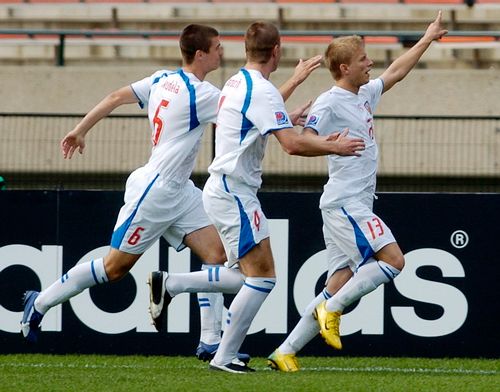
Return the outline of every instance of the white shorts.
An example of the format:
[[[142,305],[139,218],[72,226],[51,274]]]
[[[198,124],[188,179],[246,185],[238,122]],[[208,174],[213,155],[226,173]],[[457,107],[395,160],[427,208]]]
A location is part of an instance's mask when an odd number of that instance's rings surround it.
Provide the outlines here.
[[[394,236],[389,228],[372,210],[370,205],[358,201],[350,203],[342,208],[325,208],[321,210],[323,221],[323,231],[325,243],[327,249],[328,265],[328,278],[337,270],[347,267],[354,271],[370,259],[377,252],[390,243],[396,242]]]
[[[111,247],[133,254],[142,254],[156,241],[163,236],[172,247],[179,251],[185,248],[183,241],[186,235],[211,224],[203,208],[201,190],[195,187],[192,181],[182,184],[165,182],[157,174],[150,174],[139,168],[130,175],[127,181],[124,199],[125,203],[120,210],[111,240]]]
[[[262,211],[260,203],[256,195],[256,190],[241,183],[235,183],[225,176],[211,175],[205,185],[203,192],[203,202],[207,214],[219,233],[227,255],[228,263],[230,267],[264,239],[269,237],[268,221]]]

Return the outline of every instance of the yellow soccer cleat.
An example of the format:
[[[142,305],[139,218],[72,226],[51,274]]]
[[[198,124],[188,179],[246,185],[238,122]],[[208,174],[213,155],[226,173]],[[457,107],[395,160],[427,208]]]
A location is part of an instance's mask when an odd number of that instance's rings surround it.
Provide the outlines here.
[[[342,350],[342,345],[339,332],[340,317],[343,313],[339,311],[333,312],[328,312],[326,309],[326,301],[324,301],[315,307],[314,316],[318,323],[319,324],[321,336],[323,337],[327,344],[338,350]]]
[[[277,348],[268,358],[268,365],[271,369],[280,371],[285,372],[294,372],[299,371],[299,365],[296,356],[293,354],[281,354]]]

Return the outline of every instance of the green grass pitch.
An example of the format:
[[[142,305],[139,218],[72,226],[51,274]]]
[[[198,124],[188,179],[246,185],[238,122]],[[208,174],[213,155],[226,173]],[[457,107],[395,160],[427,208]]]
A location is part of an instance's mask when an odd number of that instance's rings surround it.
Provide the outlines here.
[[[239,375],[209,370],[207,365],[193,357],[72,355],[17,354],[13,355],[0,355],[0,391],[36,391],[82,391],[86,392],[101,391],[203,391],[230,392],[259,391],[364,391],[468,391],[500,391],[500,359],[427,359],[421,358],[299,357],[301,371],[296,373],[281,373],[267,369],[266,358],[252,358],[251,365],[256,369],[255,373]]]

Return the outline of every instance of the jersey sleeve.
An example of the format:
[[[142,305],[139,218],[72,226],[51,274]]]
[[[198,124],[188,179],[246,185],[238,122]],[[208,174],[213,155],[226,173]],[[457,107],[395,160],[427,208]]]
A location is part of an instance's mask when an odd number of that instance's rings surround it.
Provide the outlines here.
[[[138,103],[141,108],[147,108],[149,102],[149,98],[152,86],[156,83],[165,75],[169,73],[166,71],[157,71],[152,75],[141,80],[135,82],[130,85],[134,93],[137,97],[139,101]]]
[[[362,87],[368,95],[370,104],[372,111],[375,111],[384,89],[384,83],[381,78],[377,78],[372,80],[368,83]]]
[[[320,135],[327,135],[337,130],[332,129],[333,123],[333,118],[332,111],[328,103],[328,98],[327,100],[328,93],[323,93],[325,94],[320,95],[313,104],[310,110],[304,126],[304,128],[309,128],[313,130]]]
[[[132,90],[138,99],[138,103],[141,108],[147,107],[148,102],[149,98],[149,94],[151,86],[151,82],[150,81],[151,77],[147,77],[143,79],[135,82],[130,85],[132,89]]]
[[[220,95],[220,90],[207,82],[200,90],[197,107],[198,113],[197,112],[200,123],[216,123],[217,114],[218,102]]]
[[[251,97],[248,108],[245,115],[259,131],[262,135],[274,131],[293,127],[293,126],[290,120],[282,97],[278,90],[270,83],[261,84],[256,87]]]

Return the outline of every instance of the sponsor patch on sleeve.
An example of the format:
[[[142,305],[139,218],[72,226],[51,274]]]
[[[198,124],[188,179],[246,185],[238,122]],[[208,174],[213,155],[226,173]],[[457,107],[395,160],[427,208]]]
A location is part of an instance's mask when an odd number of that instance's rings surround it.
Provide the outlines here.
[[[286,113],[282,111],[277,111],[279,112],[275,112],[275,114],[277,125],[282,125],[288,123],[288,117]]]
[[[310,126],[316,126],[319,120],[319,117],[315,115],[310,115],[305,125],[305,127]]]

